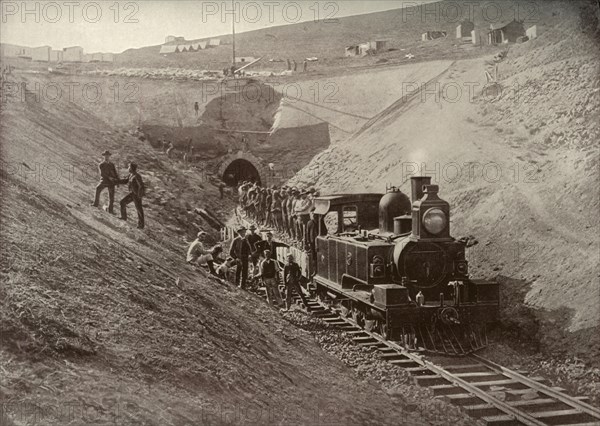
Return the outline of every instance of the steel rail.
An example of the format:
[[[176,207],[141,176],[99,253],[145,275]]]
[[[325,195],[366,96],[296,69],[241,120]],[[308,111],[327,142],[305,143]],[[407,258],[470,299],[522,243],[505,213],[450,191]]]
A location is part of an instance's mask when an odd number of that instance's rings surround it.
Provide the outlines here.
[[[531,379],[515,371],[511,370],[485,358],[475,354],[471,354],[470,357],[499,373],[518,381],[539,392],[547,395],[563,403],[600,420],[600,409],[597,408],[578,399],[573,398],[558,391],[549,386]]]
[[[492,396],[468,382],[460,378],[428,361],[424,360],[419,356],[409,352],[401,346],[391,341],[386,340],[377,334],[361,328],[364,333],[388,347],[394,350],[452,383],[462,388],[515,419],[524,424],[530,426],[544,426],[545,424],[527,413],[516,408]],[[340,315],[334,310],[319,302],[311,298],[312,302],[333,313],[336,313],[341,320],[347,323],[360,328],[360,326],[353,321]]]

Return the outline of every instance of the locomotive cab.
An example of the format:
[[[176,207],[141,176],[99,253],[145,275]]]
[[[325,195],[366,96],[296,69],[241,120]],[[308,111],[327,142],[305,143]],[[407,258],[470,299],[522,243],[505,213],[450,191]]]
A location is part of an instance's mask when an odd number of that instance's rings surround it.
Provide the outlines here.
[[[315,214],[319,219],[319,235],[336,235],[349,234],[363,230],[376,229],[378,224],[377,219],[379,210],[378,207],[383,194],[350,194],[346,195],[334,195],[323,197],[315,198]]]

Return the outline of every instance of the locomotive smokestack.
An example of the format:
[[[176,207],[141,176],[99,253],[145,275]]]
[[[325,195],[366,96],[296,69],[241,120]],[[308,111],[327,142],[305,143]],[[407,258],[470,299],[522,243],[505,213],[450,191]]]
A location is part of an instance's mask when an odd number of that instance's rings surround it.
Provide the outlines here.
[[[411,177],[412,203],[419,200],[424,196],[423,187],[426,185],[430,185],[431,181],[431,177],[420,176]]]

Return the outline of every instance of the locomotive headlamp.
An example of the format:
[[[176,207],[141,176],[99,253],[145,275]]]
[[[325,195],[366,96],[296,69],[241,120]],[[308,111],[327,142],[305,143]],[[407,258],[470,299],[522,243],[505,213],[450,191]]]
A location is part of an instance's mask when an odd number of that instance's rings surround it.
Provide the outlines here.
[[[436,235],[442,232],[446,228],[447,224],[447,219],[445,213],[441,209],[437,208],[432,208],[427,210],[423,217],[422,221],[425,228],[429,233]]]

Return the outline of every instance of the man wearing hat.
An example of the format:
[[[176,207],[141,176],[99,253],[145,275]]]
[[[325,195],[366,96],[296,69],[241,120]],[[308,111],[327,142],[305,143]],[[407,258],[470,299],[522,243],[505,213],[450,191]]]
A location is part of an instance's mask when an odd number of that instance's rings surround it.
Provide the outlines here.
[[[253,223],[249,228],[250,232],[246,237],[246,240],[250,248],[250,252],[254,273],[257,267],[259,258],[261,254],[257,245],[262,240],[261,236],[256,233],[256,227]]]
[[[248,274],[248,267],[250,251],[250,247],[245,237],[247,229],[244,227],[237,229],[238,235],[232,242],[230,249],[229,255],[236,260],[237,264],[236,273],[236,285],[243,289],[245,288]]]
[[[270,253],[275,259],[276,255],[276,250],[278,246],[279,246],[277,242],[273,240],[273,234],[270,230],[266,234],[266,240],[262,240],[257,243],[256,244],[257,249],[260,253],[264,253],[265,250],[269,250]]]
[[[296,203],[295,208],[295,212],[297,224],[297,235],[296,239],[301,242],[304,238],[304,233],[305,227],[309,219],[309,215],[312,204],[311,200],[308,199],[308,191],[302,191],[300,195],[300,200]]]
[[[297,233],[297,226],[298,220],[296,211],[296,207],[300,201],[300,193],[297,188],[293,188],[292,193],[291,203],[287,204],[290,210],[290,215],[291,221],[290,219],[291,236],[294,240],[298,238]]]
[[[97,185],[95,193],[95,199],[91,206],[98,207],[99,205],[99,199],[102,191],[106,188],[108,188],[109,196],[109,201],[108,212],[113,214],[115,186],[119,182],[119,177],[115,165],[110,160],[111,153],[107,150],[101,154],[105,159],[97,166],[100,173],[101,179],[100,183]]]
[[[265,214],[265,222],[266,226],[271,227],[273,226],[272,216],[271,211],[271,207],[273,199],[273,189],[271,188],[265,188],[266,190],[266,195],[263,206],[263,210]]]
[[[308,221],[305,228],[304,241],[305,250],[309,253],[309,263],[308,272],[310,279],[314,275],[316,262],[317,262],[316,241],[318,234],[318,224],[315,218],[315,207],[312,207],[309,214],[310,219]]]
[[[286,298],[285,303],[286,307],[285,311],[291,309],[292,297],[292,293],[294,290],[298,294],[306,308],[306,309],[310,311],[308,304],[300,285],[300,280],[302,275],[300,267],[294,260],[293,254],[289,253],[287,256],[287,262],[284,267],[284,281],[286,292]]]
[[[279,191],[275,188],[272,195],[272,202],[270,207],[271,211],[271,216],[274,228],[278,231],[282,231],[282,206],[281,204],[282,198]]]
[[[287,205],[288,194],[288,190],[285,186],[281,188],[280,195],[281,217],[281,228],[282,232],[287,232],[288,228]]]
[[[142,179],[137,170],[137,163],[130,163],[128,168],[129,174],[127,178],[119,180],[117,184],[128,184],[129,194],[124,197],[120,202],[121,219],[127,221],[127,205],[133,202],[137,211],[138,219],[137,229],[144,229],[144,214],[142,204],[142,198],[145,194],[145,187]]]
[[[270,305],[275,305],[278,307],[282,307],[282,301],[278,286],[280,269],[278,263],[271,258],[271,253],[268,249],[263,251],[265,259],[260,264],[258,277],[261,277],[266,290],[267,300]]]

